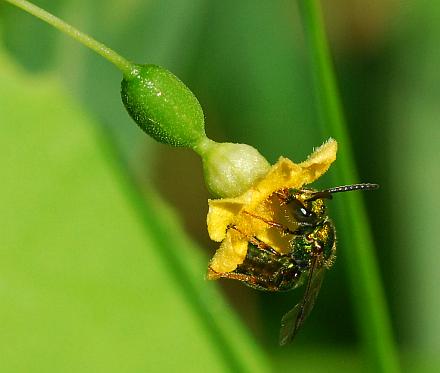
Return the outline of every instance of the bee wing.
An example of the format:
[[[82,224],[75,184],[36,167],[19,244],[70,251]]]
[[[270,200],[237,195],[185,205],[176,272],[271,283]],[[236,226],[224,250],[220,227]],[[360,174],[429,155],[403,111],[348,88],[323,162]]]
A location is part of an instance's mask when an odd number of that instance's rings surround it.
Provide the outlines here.
[[[319,262],[318,257],[315,257],[308,274],[307,283],[305,291],[302,300],[292,309],[283,316],[281,323],[279,342],[281,346],[285,345],[291,342],[309,315],[314,305],[320,289],[325,273],[325,268],[321,267],[317,268]]]

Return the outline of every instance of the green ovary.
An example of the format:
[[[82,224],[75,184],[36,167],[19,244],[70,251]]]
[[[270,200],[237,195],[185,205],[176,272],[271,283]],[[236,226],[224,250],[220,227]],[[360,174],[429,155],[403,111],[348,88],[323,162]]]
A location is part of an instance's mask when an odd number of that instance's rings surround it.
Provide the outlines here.
[[[122,100],[129,114],[146,133],[158,141],[169,145],[193,148],[206,138],[204,127],[204,115],[201,107],[197,99],[187,87],[174,75],[164,68],[154,65],[136,65],[129,75],[124,77],[121,83],[121,94]]]

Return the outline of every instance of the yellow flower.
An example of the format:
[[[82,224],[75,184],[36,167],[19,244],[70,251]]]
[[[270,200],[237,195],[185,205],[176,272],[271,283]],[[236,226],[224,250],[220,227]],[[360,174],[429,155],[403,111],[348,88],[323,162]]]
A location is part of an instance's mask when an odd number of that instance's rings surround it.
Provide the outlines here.
[[[233,271],[245,260],[249,240],[255,237],[282,254],[286,254],[290,247],[288,237],[280,233],[279,229],[270,225],[266,222],[281,222],[293,230],[292,222],[286,221],[286,212],[280,204],[275,202],[276,193],[282,193],[290,189],[298,189],[314,181],[324,174],[336,158],[337,143],[334,139],[330,139],[312,153],[304,162],[296,164],[286,158],[281,157],[276,164],[272,166],[266,176],[258,181],[249,189],[239,197],[208,200],[209,210],[207,218],[208,232],[211,239],[222,243],[209,263],[208,279],[218,279],[219,274]]]

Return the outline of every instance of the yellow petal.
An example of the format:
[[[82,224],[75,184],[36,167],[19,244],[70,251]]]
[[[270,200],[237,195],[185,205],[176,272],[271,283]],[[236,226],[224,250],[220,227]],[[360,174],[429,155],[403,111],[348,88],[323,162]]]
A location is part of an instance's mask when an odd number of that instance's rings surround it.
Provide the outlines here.
[[[330,166],[336,159],[337,147],[337,141],[331,138],[318,148],[309,156],[307,160],[298,165],[304,170],[304,184],[309,184],[316,180],[326,172]]]
[[[298,189],[313,182],[325,173],[336,158],[337,144],[336,140],[330,139],[318,148],[309,156],[307,160],[299,164],[297,164],[282,156],[275,165],[273,165],[267,175],[247,192],[241,196],[236,198],[242,201],[250,201],[245,207],[247,211],[252,210],[266,200],[273,193],[282,189]]]
[[[210,237],[213,241],[221,242],[225,238],[226,234],[227,228],[233,221],[235,217],[240,211],[244,205],[244,204],[234,198],[226,199],[208,200],[209,208],[207,219],[208,232]]]
[[[230,272],[236,269],[237,265],[242,263],[244,260],[247,252],[248,242],[246,238],[243,238],[243,236],[234,230],[229,230],[225,238],[222,242],[219,249],[216,252],[210,263],[210,267],[216,272],[221,273]]]

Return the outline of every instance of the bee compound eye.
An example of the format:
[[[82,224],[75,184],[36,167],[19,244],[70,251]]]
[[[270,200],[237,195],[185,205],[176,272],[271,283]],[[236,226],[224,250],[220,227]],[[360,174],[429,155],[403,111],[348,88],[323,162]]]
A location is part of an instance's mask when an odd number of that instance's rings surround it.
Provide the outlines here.
[[[293,198],[289,203],[291,210],[293,218],[297,221],[303,223],[313,224],[316,220],[316,214],[307,208],[306,207],[302,202],[295,198]]]

